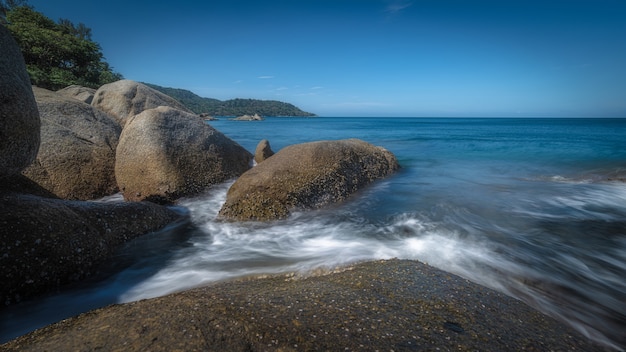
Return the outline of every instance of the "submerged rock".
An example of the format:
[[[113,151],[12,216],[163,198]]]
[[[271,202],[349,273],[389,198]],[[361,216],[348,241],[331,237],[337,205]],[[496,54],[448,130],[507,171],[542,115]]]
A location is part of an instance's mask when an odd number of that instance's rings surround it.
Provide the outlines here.
[[[83,279],[94,274],[100,264],[108,258],[118,246],[140,235],[155,231],[177,220],[181,219],[181,215],[167,208],[151,203],[106,203],[71,201],[43,198],[37,196],[11,193],[0,194],[0,283],[0,304],[11,304],[25,298],[42,294],[57,289],[62,285]]]
[[[295,209],[313,209],[345,200],[351,195],[368,184],[391,174],[399,168],[398,162],[393,154],[385,149],[357,139],[334,141],[322,141],[293,145],[285,148],[239,177],[228,191],[226,201],[219,213],[222,218],[233,220],[258,220],[262,221],[285,218]]]
[[[114,173],[115,153],[121,129],[111,116],[81,101],[47,90],[37,87],[33,88],[41,116],[41,147],[35,161],[22,173],[61,199],[84,200],[96,199],[118,192]]]
[[[435,351],[606,351],[563,324],[534,310],[520,301],[416,261],[391,260],[358,264],[326,274],[306,277],[282,276],[225,282],[163,297],[97,309],[43,328],[2,345],[5,351],[80,351],[84,350],[165,351],[363,351]]]
[[[18,174],[36,158],[40,144],[40,120],[36,102],[31,87],[30,79],[20,49],[8,30],[0,24],[0,168],[0,179]]]
[[[143,84],[129,80],[122,80],[101,86],[96,92],[91,105],[113,116],[123,129],[129,118],[149,109],[156,108],[160,106],[166,106],[190,113],[193,113],[179,102],[169,96],[162,93]]]
[[[240,175],[249,169],[252,155],[241,146],[207,124],[199,116],[168,107],[161,107],[147,110],[129,120],[121,135],[116,158],[115,173],[119,187],[125,199],[133,201],[147,200],[164,203],[171,202],[180,197],[194,195],[202,192],[212,185]]]

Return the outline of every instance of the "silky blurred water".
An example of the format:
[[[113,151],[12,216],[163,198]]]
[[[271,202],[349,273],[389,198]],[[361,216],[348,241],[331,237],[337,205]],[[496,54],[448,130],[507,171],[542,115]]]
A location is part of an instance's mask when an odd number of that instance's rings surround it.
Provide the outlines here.
[[[216,121],[209,123],[252,152],[261,139],[268,139],[274,151],[291,144],[326,139],[358,138],[389,149],[397,156],[402,168],[396,175],[372,185],[344,203],[328,209],[296,214],[285,220],[266,223],[228,223],[214,220],[232,181],[214,187],[198,197],[183,200],[177,205],[190,212],[192,224],[169,228],[128,244],[107,270],[109,275],[35,302],[27,302],[0,311],[0,342],[48,323],[106,304],[154,297],[229,278],[285,272],[307,273],[365,260],[392,258],[416,259],[506,293],[572,325],[588,337],[618,349],[626,346],[626,119],[441,119],[403,118],[269,118],[261,122]],[[120,201],[118,196],[106,201]]]

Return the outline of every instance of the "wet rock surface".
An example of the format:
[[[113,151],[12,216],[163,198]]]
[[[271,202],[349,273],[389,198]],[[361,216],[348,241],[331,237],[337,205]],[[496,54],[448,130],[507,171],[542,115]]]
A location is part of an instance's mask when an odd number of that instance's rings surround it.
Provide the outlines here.
[[[130,240],[141,235],[158,230],[169,224],[182,219],[182,215],[167,208],[151,203],[103,203],[61,200],[8,192],[4,193],[0,186],[0,269],[0,306],[12,304],[28,297],[32,297],[56,290],[63,285],[81,280],[96,273],[100,264],[108,260],[116,248]]]
[[[46,327],[0,346],[8,351],[76,350],[173,351],[337,351],[341,350],[372,351],[477,351],[605,351],[603,347],[597,346],[563,324],[538,312],[521,302],[453,275],[415,261],[392,260],[363,263],[339,270],[301,277],[289,275],[231,281],[158,298],[102,308]]]

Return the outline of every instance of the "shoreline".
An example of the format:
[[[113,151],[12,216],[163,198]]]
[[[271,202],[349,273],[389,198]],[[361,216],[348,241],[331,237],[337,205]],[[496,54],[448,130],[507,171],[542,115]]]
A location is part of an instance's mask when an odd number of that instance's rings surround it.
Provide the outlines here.
[[[393,260],[364,262],[335,270],[302,276],[291,274],[229,280],[161,297],[96,309],[45,327],[0,345],[5,351],[52,350],[231,350],[279,350],[283,351],[316,350],[467,350],[497,351],[508,350],[565,350],[612,351],[607,347],[598,345],[564,324],[539,312],[518,300],[417,261],[391,259]]]

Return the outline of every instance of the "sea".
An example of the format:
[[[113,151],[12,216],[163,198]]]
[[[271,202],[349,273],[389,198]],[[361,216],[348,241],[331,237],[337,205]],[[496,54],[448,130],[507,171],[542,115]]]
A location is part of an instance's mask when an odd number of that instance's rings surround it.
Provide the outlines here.
[[[267,139],[275,152],[288,145],[313,141],[358,138],[388,149],[399,159],[400,171],[365,188],[345,202],[328,208],[292,214],[288,219],[263,223],[255,222],[232,223],[215,219],[233,180],[212,187],[197,197],[182,199],[175,208],[190,215],[191,223],[174,225],[128,243],[103,269],[104,274],[49,296],[0,309],[0,343],[34,329],[101,306],[155,297],[233,278],[292,272],[304,276],[363,261],[394,258],[417,260],[510,295],[551,316],[565,322],[593,340],[616,350],[626,349],[626,119],[584,118],[407,118],[320,117],[314,118],[267,118],[263,121],[245,122],[222,120],[207,122],[253,153],[260,140]],[[122,201],[120,194],[97,201],[106,202]]]

